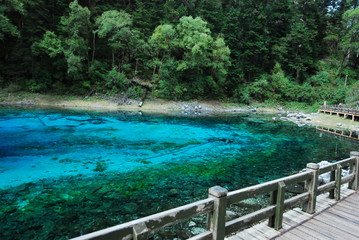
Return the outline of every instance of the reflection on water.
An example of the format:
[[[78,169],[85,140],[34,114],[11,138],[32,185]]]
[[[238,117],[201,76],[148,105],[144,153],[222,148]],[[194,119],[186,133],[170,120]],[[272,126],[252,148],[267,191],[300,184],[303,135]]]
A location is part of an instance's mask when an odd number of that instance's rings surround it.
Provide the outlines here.
[[[49,110],[29,110],[1,109],[0,116],[0,220],[0,239],[65,239],[131,220],[207,197],[207,188],[218,184],[231,190],[263,182],[290,174],[304,168],[307,162],[318,162],[324,160],[337,160],[347,157],[350,151],[355,149],[354,143],[325,136],[320,137],[314,128],[308,127],[299,128],[291,123],[272,120],[272,116],[256,115],[202,116],[169,116],[123,112],[113,112],[109,113]]]

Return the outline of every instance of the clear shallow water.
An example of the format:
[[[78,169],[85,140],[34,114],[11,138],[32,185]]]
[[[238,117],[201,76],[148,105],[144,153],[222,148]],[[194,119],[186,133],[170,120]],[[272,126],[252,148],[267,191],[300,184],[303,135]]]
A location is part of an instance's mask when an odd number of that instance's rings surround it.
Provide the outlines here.
[[[124,112],[113,112],[109,113],[74,111],[5,109],[0,110],[0,239],[65,239],[178,206],[206,197],[208,188],[215,185],[220,185],[231,190],[263,182],[290,174],[304,168],[307,162],[318,162],[324,160],[336,160],[348,157],[350,151],[358,149],[356,144],[328,136],[322,136],[313,128],[307,127],[299,128],[291,123],[272,120],[272,116],[254,115],[207,116],[170,116]]]

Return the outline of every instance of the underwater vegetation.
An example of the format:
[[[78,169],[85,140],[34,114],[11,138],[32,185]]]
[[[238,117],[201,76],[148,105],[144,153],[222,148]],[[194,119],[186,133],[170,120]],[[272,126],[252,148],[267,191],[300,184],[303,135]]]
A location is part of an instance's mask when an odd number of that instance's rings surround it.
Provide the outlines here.
[[[315,129],[309,127],[299,128],[289,122],[274,122],[270,116],[252,115],[192,117],[174,117],[155,115],[145,115],[139,116],[127,113],[106,113],[7,110],[5,115],[0,113],[0,176],[2,180],[0,187],[0,239],[66,239],[108,227],[192,202],[207,197],[208,188],[217,185],[233,190],[291,174],[305,167],[307,162],[318,162],[322,160],[337,160],[347,157],[350,151],[357,147],[354,143],[325,136],[320,138]],[[188,229],[199,232],[203,230],[204,217],[200,216],[172,228],[172,232],[165,230],[159,233],[160,237],[153,236],[153,239],[184,239],[189,236]],[[259,200],[254,202],[244,202],[232,207],[234,210],[244,212],[260,208],[266,201]],[[184,227],[187,231],[180,231]]]

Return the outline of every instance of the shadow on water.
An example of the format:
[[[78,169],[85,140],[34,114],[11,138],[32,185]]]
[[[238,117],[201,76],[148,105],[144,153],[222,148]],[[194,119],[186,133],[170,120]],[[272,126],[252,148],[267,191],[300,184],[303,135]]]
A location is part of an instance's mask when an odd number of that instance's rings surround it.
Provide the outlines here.
[[[347,157],[350,151],[357,149],[357,144],[324,135],[320,138],[314,127],[299,128],[294,124],[272,120],[272,116],[260,115],[184,116],[174,116],[124,112],[115,112],[107,113],[78,111],[1,109],[0,118],[0,176],[3,181],[0,192],[0,239],[66,239],[162,211],[201,199],[206,198],[208,187],[219,185],[232,190],[263,182],[291,174],[305,167],[307,162],[318,162],[324,160],[337,160]]]

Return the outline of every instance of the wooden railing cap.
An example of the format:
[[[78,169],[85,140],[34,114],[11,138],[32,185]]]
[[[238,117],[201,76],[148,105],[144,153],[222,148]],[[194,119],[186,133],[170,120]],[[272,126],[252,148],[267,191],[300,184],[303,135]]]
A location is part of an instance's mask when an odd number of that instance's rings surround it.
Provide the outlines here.
[[[227,196],[228,192],[228,190],[222,187],[218,186],[214,186],[214,187],[209,188],[209,194],[212,196],[220,198],[223,197]]]
[[[352,156],[359,157],[359,151],[351,151],[350,154]]]
[[[308,163],[307,166],[308,169],[317,170],[320,168],[320,165],[316,163]]]

